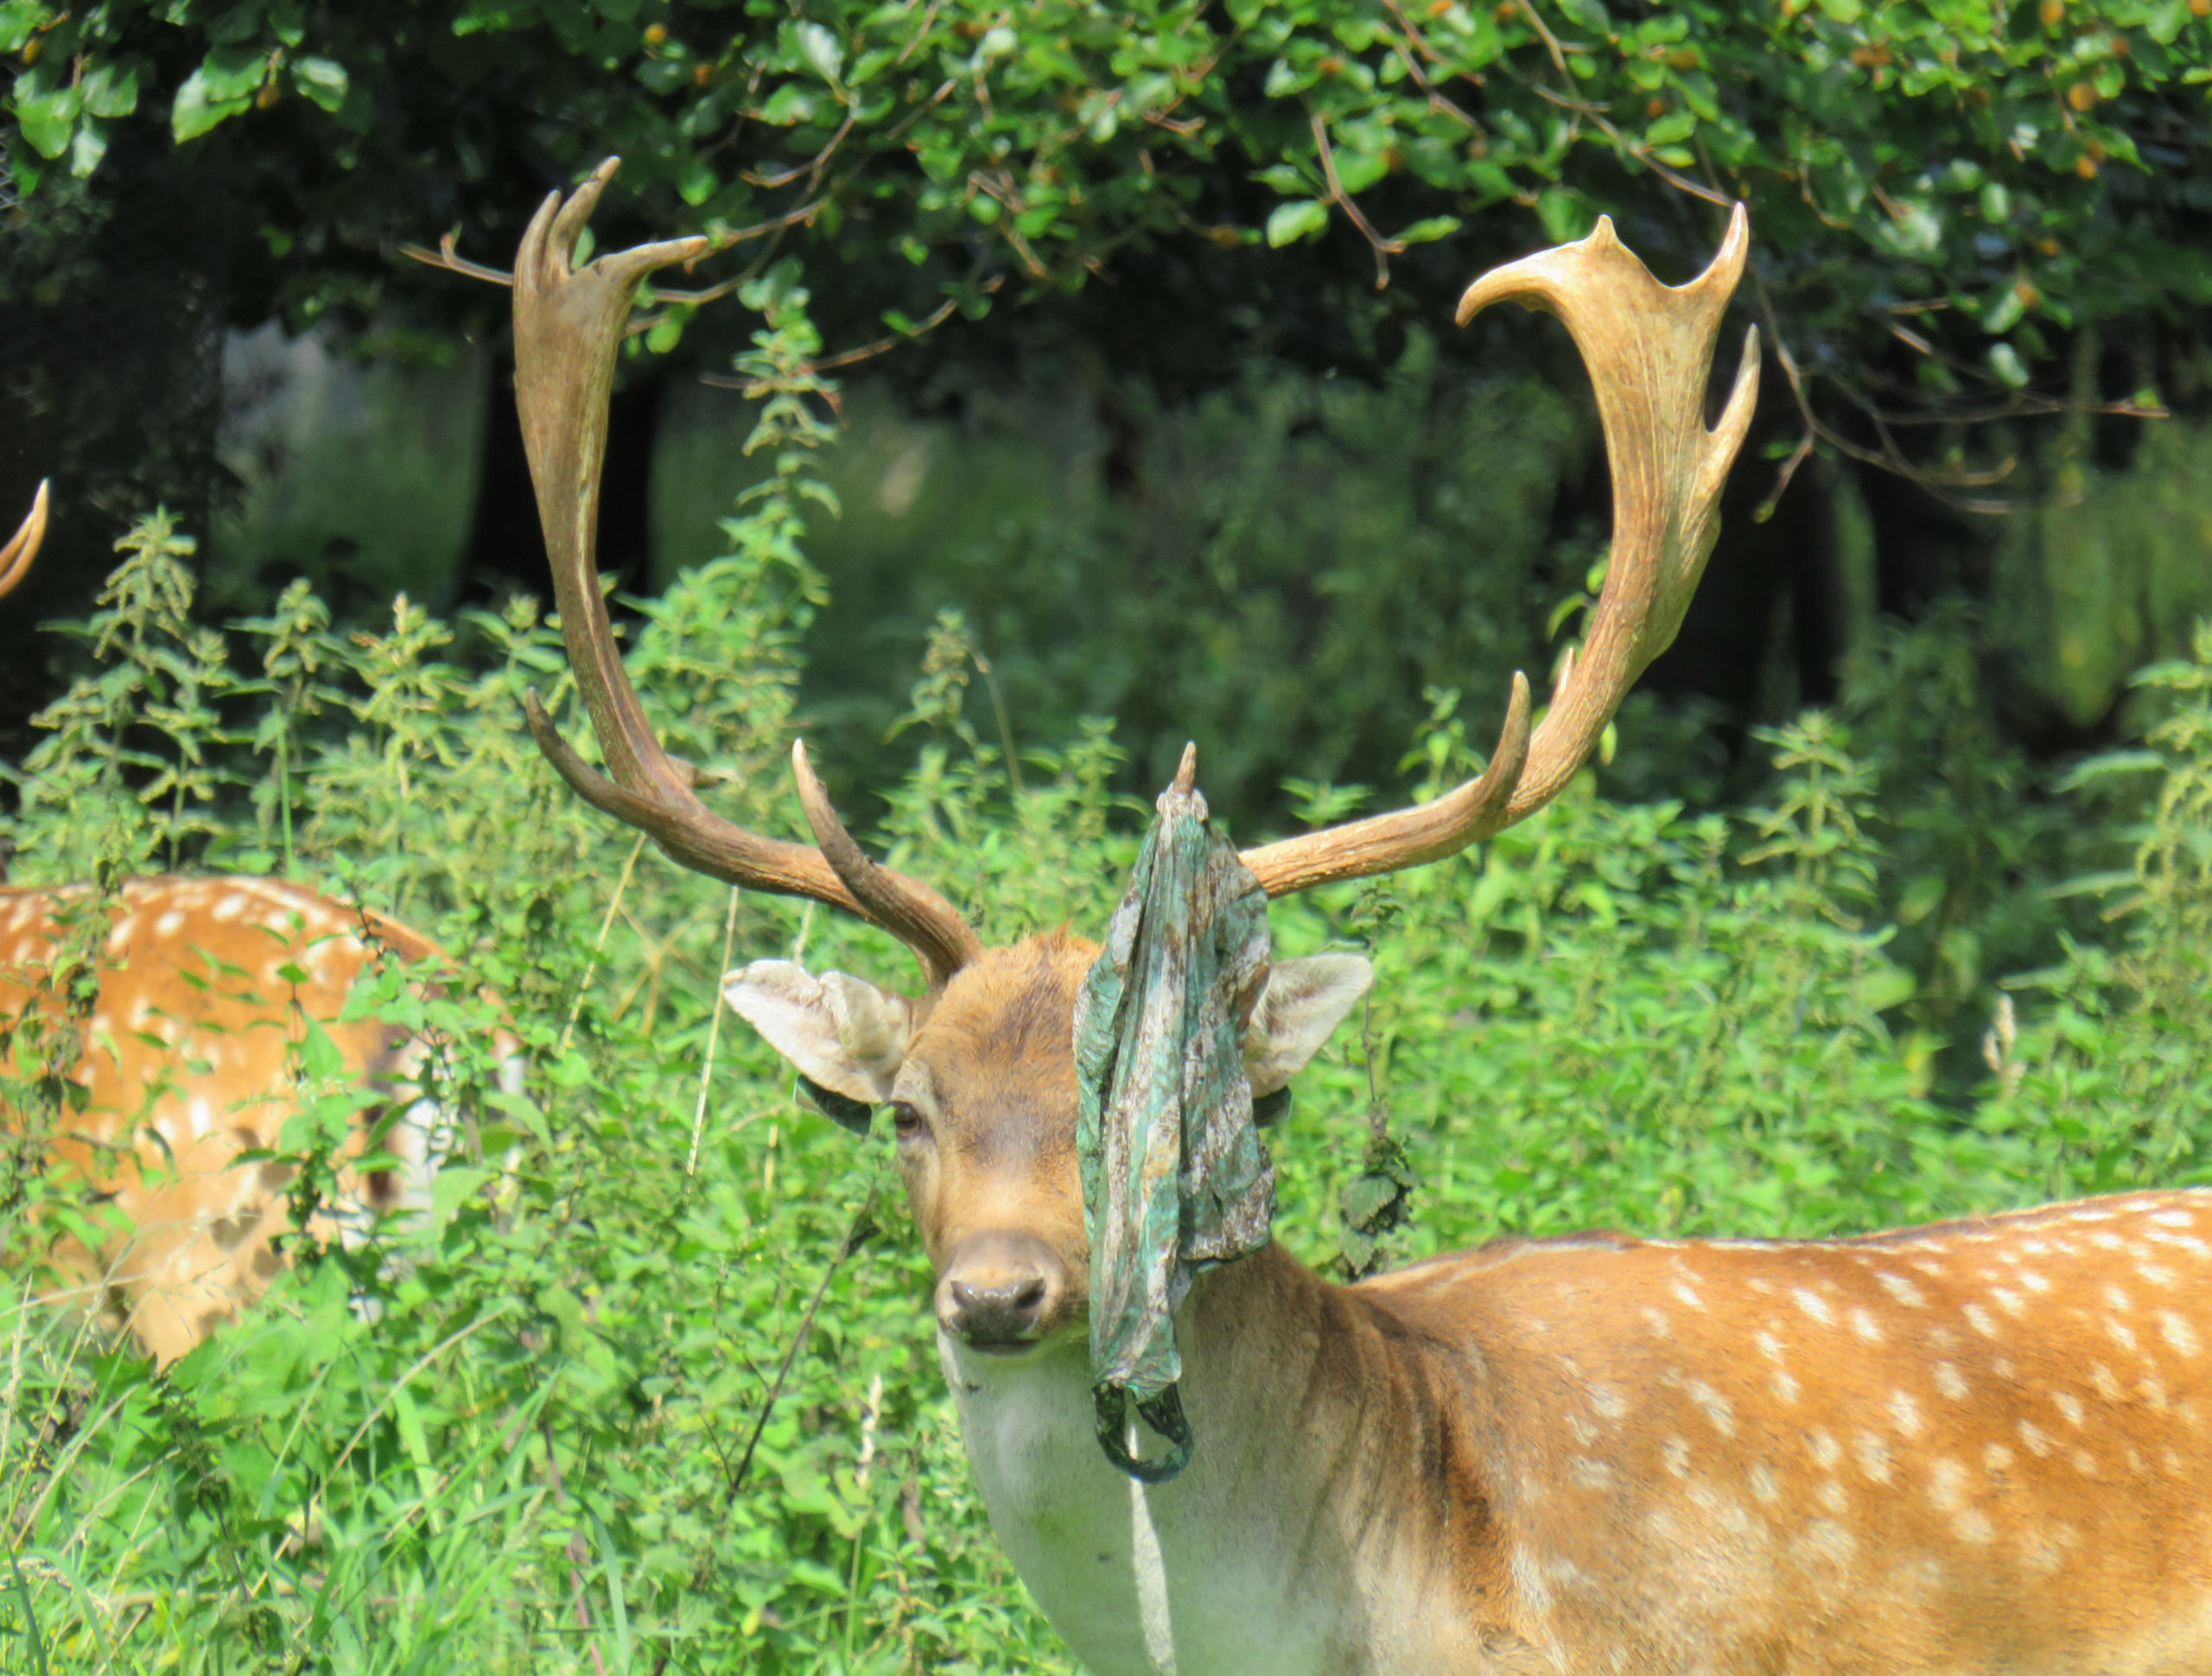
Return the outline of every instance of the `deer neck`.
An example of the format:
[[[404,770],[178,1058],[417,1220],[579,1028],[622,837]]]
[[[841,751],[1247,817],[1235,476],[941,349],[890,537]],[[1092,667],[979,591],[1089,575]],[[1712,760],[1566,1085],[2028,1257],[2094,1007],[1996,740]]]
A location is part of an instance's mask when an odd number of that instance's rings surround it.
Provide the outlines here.
[[[1045,1612],[1096,1676],[1237,1675],[1491,1670],[1503,1606],[1478,1439],[1485,1411],[1479,1354],[1407,1334],[1357,1290],[1328,1286],[1278,1246],[1201,1275],[1176,1316],[1183,1404],[1198,1440],[1191,1466],[1173,1482],[1140,1486],[1106,1461],[1096,1440],[1087,1358],[1079,1336],[1015,1362],[984,1357],[939,1339],[976,1476],[1000,1540]]]

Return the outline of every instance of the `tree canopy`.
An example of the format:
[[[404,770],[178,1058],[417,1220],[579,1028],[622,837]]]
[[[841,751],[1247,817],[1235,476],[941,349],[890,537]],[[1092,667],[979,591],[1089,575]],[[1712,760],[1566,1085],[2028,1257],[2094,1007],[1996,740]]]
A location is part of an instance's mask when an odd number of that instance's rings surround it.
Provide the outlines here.
[[[101,190],[118,143],[167,134],[179,148],[222,147],[251,208],[238,227],[271,303],[297,321],[372,307],[391,283],[397,246],[451,228],[465,253],[496,263],[535,195],[619,151],[631,213],[654,230],[704,230],[751,265],[794,248],[869,266],[866,305],[895,338],[953,312],[1110,278],[1128,255],[1199,240],[1225,251],[1317,244],[1344,280],[1455,283],[1499,251],[1579,236],[1604,212],[1635,221],[1631,240],[1677,279],[1701,261],[1728,199],[1751,204],[1760,259],[1751,292],[1810,428],[1856,410],[1838,446],[1885,448],[1889,418],[2005,412],[2066,389],[2060,345],[2078,326],[2127,320],[2155,332],[2212,301],[2205,249],[2212,0],[1944,0],[1634,3],[1630,0],[1137,0],[1111,7],[1079,0],[828,0],[667,4],[651,0],[397,0],[374,7],[214,0],[0,0],[0,44],[17,57],[9,154],[24,207]],[[653,341],[671,346],[690,309],[664,308]]]

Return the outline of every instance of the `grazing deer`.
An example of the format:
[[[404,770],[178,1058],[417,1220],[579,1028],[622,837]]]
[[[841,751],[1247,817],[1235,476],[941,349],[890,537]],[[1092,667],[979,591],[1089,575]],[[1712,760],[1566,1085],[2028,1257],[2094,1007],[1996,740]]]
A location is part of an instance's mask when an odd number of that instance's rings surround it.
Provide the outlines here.
[[[296,1062],[307,1020],[315,1020],[340,1055],[344,1075],[372,1090],[339,1152],[334,1210],[339,1236],[353,1244],[375,1215],[428,1211],[433,1178],[453,1140],[454,1117],[416,1085],[431,1043],[384,1019],[340,1019],[352,985],[381,950],[408,964],[445,958],[431,940],[398,923],[276,879],[229,876],[131,878],[101,903],[83,886],[47,891],[0,886],[0,1042],[14,1035],[30,1010],[64,1027],[76,1057],[65,1074],[78,1089],[51,1117],[0,1108],[0,1131],[42,1133],[50,1156],[92,1201],[47,1253],[65,1298],[103,1309],[164,1366],[257,1298],[283,1264],[275,1240],[289,1230],[291,1165],[276,1159],[240,1162],[239,1154],[277,1149],[285,1120],[298,1108]],[[67,992],[77,948],[92,953],[96,989],[85,1008],[72,1009]],[[372,1154],[397,1164],[362,1172],[352,1162]],[[105,918],[87,937],[79,918],[90,911]]]
[[[1346,1286],[1326,1284],[1277,1245],[1198,1275],[1176,1317],[1183,1404],[1199,1444],[1186,1473],[1150,1487],[1116,1472],[1096,1447],[1084,1329],[1088,1259],[1077,1159],[1071,1010],[1095,945],[1056,933],[990,950],[937,892],[868,860],[838,822],[802,747],[792,757],[812,846],[755,835],[711,815],[658,742],[620,663],[597,586],[592,543],[613,362],[639,278],[704,246],[677,239],[572,265],[571,251],[612,165],[530,225],[514,271],[518,398],[569,651],[607,767],[587,766],[532,704],[537,741],[575,792],[718,879],[836,905],[899,936],[924,968],[919,997],[770,960],[730,975],[727,997],[812,1084],[892,1113],[907,1197],[935,1267],[937,1335],[976,1476],[997,1533],[1048,1617],[1103,1676],[1346,1676],[1346,1673],[2195,1673],[2212,1670],[2212,1193],[2153,1191],[1838,1241],[1503,1240]],[[1532,733],[1527,683],[1516,676],[1497,749],[1482,776],[1434,802],[1255,848],[1242,858],[1272,896],[1443,858],[1540,809],[1575,772],[1635,676],[1672,637],[1715,535],[1715,502],[1754,402],[1755,335],[1716,428],[1703,423],[1710,348],[1747,253],[1740,206],[1713,266],[1684,287],[1661,286],[1601,221],[1589,238],[1492,271],[1465,293],[1459,318],[1507,299],[1561,316],[1592,370],[1617,501],[1611,563],[1586,643]],[[1251,1015],[1246,1055],[1255,1095],[1280,1086],[1308,1059],[1369,981],[1363,962],[1280,962]]]
[[[47,1263],[63,1282],[57,1294],[104,1308],[163,1365],[260,1294],[283,1262],[274,1241],[289,1228],[290,1165],[274,1160],[238,1162],[241,1152],[272,1150],[296,1104],[294,1057],[312,1019],[337,1047],[346,1075],[375,1090],[339,1152],[337,1230],[350,1244],[376,1214],[428,1210],[433,1178],[453,1134],[453,1118],[415,1085],[432,1044],[398,1025],[378,1019],[338,1021],[354,981],[380,950],[406,963],[445,958],[430,939],[394,921],[277,880],[244,877],[127,879],[103,900],[84,886],[43,889],[0,886],[0,1070],[11,1055],[19,1083],[58,1075],[74,1086],[51,1114],[15,1108],[0,1095],[0,1133],[33,1139],[37,1162],[58,1164],[92,1201],[48,1240]],[[0,555],[0,594],[16,586],[35,555],[48,512],[43,484],[29,518]],[[361,1171],[352,1162],[375,1154],[398,1165]],[[511,1041],[501,1039],[510,1084],[516,1075]]]

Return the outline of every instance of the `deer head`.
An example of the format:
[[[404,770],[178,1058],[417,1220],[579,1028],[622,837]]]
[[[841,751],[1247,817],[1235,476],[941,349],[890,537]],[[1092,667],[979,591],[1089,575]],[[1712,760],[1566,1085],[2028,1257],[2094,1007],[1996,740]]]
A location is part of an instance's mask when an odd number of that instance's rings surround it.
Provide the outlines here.
[[[703,252],[702,238],[671,240],[572,264],[576,238],[616,165],[609,159],[570,197],[549,196],[529,226],[516,262],[514,294],[518,397],[569,651],[607,766],[595,771],[566,744],[533,697],[528,718],[540,748],[580,797],[647,833],[677,861],[730,884],[811,898],[881,926],[907,944],[921,967],[921,993],[907,994],[839,971],[814,974],[786,961],[758,961],[728,978],[724,994],[836,1113],[890,1106],[906,1191],[938,1276],[937,1316],[946,1333],[977,1351],[1021,1352],[1080,1319],[1087,1258],[1074,1146],[1076,1091],[1070,1021],[1095,944],[1056,933],[989,950],[942,894],[867,857],[838,818],[800,742],[791,760],[810,846],[741,830],[704,807],[687,769],[662,750],[623,670],[602,603],[594,555],[599,480],[613,362],[637,287],[648,273]],[[1746,257],[1747,222],[1738,206],[1719,253],[1703,276],[1679,289],[1661,285],[1601,221],[1589,238],[1493,271],[1466,291],[1459,319],[1505,299],[1561,316],[1592,368],[1618,503],[1611,562],[1583,651],[1562,672],[1545,718],[1532,731],[1528,682],[1514,676],[1501,736],[1483,773],[1434,801],[1249,849],[1241,858],[1271,896],[1435,861],[1529,816],[1569,783],[1637,676],[1672,638],[1715,537],[1718,492],[1751,415],[1758,356],[1753,332],[1718,426],[1702,422],[1713,339]],[[1370,981],[1365,961],[1339,955],[1275,963],[1251,1013],[1245,1055],[1255,1095],[1281,1089],[1311,1058]]]

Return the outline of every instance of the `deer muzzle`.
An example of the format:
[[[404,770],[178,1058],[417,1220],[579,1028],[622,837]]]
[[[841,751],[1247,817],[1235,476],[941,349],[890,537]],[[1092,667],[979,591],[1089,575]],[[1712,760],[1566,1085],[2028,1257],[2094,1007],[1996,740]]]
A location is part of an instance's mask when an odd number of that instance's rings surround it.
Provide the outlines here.
[[[1059,1323],[1068,1299],[1067,1271],[1062,1260],[1037,1235],[1016,1230],[983,1230],[967,1235],[953,1248],[938,1279],[935,1299],[938,1321],[942,1331],[984,1354],[1014,1354],[1027,1349]]]

